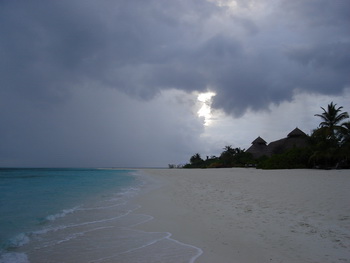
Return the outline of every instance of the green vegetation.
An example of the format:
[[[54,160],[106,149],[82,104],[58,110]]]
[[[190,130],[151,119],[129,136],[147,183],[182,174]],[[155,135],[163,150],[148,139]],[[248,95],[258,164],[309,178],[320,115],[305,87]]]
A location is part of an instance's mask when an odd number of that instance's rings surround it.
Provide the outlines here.
[[[284,169],[307,168],[320,168],[324,169],[341,168],[350,168],[350,121],[345,122],[349,117],[348,112],[342,112],[343,107],[339,107],[331,102],[325,110],[322,106],[323,113],[314,115],[323,119],[317,128],[316,128],[308,138],[307,142],[305,147],[294,147],[285,151],[280,154],[275,154],[271,156],[264,156],[254,160],[252,155],[244,150],[230,146],[225,146],[223,151],[219,157],[214,156],[208,157],[203,161],[199,153],[194,154],[190,159],[190,163],[186,164],[183,168],[215,168],[256,166],[257,168],[268,169]]]
[[[190,163],[185,165],[184,168],[214,168],[237,167],[242,167],[249,163],[253,163],[254,161],[251,154],[244,151],[239,148],[232,148],[232,146],[226,146],[223,151],[219,157],[214,156],[208,157],[204,161],[198,153],[194,154],[190,159]]]
[[[348,112],[341,112],[343,107],[338,107],[332,102],[326,110],[322,107],[323,113],[314,115],[320,117],[324,120],[320,123],[319,128],[315,129],[311,135],[312,143],[311,143],[313,152],[310,158],[310,162],[314,167],[327,168],[349,168],[350,164],[349,160],[350,148],[350,128],[350,122],[341,122],[349,118]]]
[[[307,168],[311,168],[309,161],[311,154],[312,156],[312,152],[311,148],[307,147],[308,148],[293,148],[281,154],[272,155],[270,158],[266,158],[258,162],[257,168],[268,169],[288,169]]]

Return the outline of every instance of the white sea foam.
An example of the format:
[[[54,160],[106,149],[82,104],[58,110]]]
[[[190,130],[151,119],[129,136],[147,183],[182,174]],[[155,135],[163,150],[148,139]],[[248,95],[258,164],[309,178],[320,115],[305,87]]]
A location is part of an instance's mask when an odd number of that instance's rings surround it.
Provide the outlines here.
[[[172,234],[168,232],[164,232],[165,236],[161,238],[156,239],[150,242],[139,247],[133,248],[123,252],[119,253],[119,255],[124,254],[130,253],[136,250],[141,249],[154,244],[166,238],[169,238],[171,235]],[[156,233],[158,232],[152,232],[152,234]],[[142,232],[144,231],[140,231],[138,232]],[[149,234],[151,234],[150,232]]]
[[[27,255],[24,253],[5,253],[0,256],[0,263],[29,263],[29,261]]]
[[[23,233],[21,233],[8,240],[7,244],[6,242],[6,247],[11,248],[15,248],[20,247],[26,244],[30,241],[30,239],[27,234]]]
[[[89,225],[101,223],[111,222],[124,217],[128,215],[140,207],[135,207],[137,208],[128,210],[124,213],[115,217],[101,219],[101,220],[88,221],[80,223],[74,224],[63,225],[57,226],[51,226],[37,231],[33,231],[32,234],[39,235],[47,234],[49,232],[54,232],[62,230],[69,228],[71,228]]]
[[[172,235],[169,233],[162,233],[166,235],[160,238],[155,239],[149,242],[138,247],[128,249],[128,250],[121,252],[115,254],[111,256],[105,257],[95,260],[91,261],[91,263],[94,262],[94,263],[103,262],[107,260],[111,260],[111,259],[119,257],[120,255],[127,254],[132,252],[146,247],[154,244],[161,240],[170,236]],[[136,231],[136,230],[133,232],[141,232],[145,233],[146,232],[140,231]],[[152,232],[155,233],[157,232]],[[151,234],[150,232],[149,234]]]
[[[199,248],[179,242],[169,237],[172,235],[169,233],[164,233],[166,236],[155,239],[140,246],[132,248],[123,252],[117,253],[109,256],[96,259],[88,262],[93,263],[99,263],[115,261],[117,262],[122,259],[123,262],[137,262],[141,263],[154,262],[163,262],[167,263],[171,262],[194,263],[200,255],[204,252]]]
[[[90,221],[77,224],[73,224],[65,226],[65,228],[72,227],[82,226],[87,225],[99,223],[103,223],[113,221],[119,219],[128,215],[136,209],[131,209],[126,212],[125,213],[115,217],[102,219],[100,220]]]
[[[133,197],[137,195],[140,191],[141,184],[140,186],[140,184],[136,187],[130,187],[122,189],[121,190],[120,192],[116,194],[111,198],[106,200],[111,202],[120,201],[122,199],[128,199]]]
[[[178,262],[176,261],[183,262],[194,263],[199,256],[203,253],[202,249],[191,245],[186,244],[172,238],[171,239],[172,234],[169,232],[146,232],[141,230],[137,230],[126,228],[135,235],[140,234],[140,237],[144,235],[154,235],[156,234],[160,236],[143,244],[136,247],[133,247],[117,253],[88,262],[92,263],[111,262],[109,261],[114,260],[118,261],[121,257],[126,262],[150,262],[153,260],[149,258],[153,256],[155,261],[163,262],[161,259],[166,259],[164,262]],[[152,252],[148,254],[144,254],[145,251]],[[169,257],[171,260],[169,261]]]
[[[149,215],[141,214],[134,214],[139,216],[142,217],[146,218],[134,224],[129,224],[130,229],[131,228],[141,224],[143,224],[150,221],[154,219],[154,217]]]
[[[90,210],[100,210],[112,208],[124,205],[126,205],[127,202],[125,201],[126,202],[119,203],[112,205],[107,206],[93,207],[79,208],[79,210],[87,211]]]
[[[168,239],[173,241],[174,242],[179,244],[182,245],[193,248],[194,249],[197,251],[196,255],[195,255],[190,259],[189,263],[194,263],[198,257],[202,255],[203,254],[203,250],[197,247],[187,244],[181,242],[177,240],[173,239],[169,237],[168,238]]]
[[[52,246],[58,245],[62,243],[71,241],[72,240],[82,236],[86,234],[87,233],[100,230],[103,229],[109,228],[113,228],[113,226],[108,226],[104,227],[100,227],[76,233],[70,234],[64,237],[63,239],[51,241],[52,242],[44,243],[44,244],[40,246],[36,246],[35,249],[39,249],[46,248]]]
[[[166,239],[179,245],[182,246],[186,247],[191,248],[197,251],[197,253],[191,258],[190,258],[188,263],[194,263],[197,258],[201,255],[203,254],[203,250],[197,247],[192,245],[186,244],[170,237],[173,235],[169,232],[165,232],[166,236],[163,238],[158,239],[153,241],[138,248],[132,249],[119,254],[129,253],[139,249],[141,249],[154,244],[164,239]],[[138,231],[140,232],[152,234],[158,233],[160,232],[147,232],[139,230]]]
[[[52,215],[47,216],[45,219],[49,221],[53,221],[59,218],[65,217],[66,215],[71,214],[78,210],[80,208],[78,207],[73,207],[75,208],[67,209],[66,209],[59,213]]]

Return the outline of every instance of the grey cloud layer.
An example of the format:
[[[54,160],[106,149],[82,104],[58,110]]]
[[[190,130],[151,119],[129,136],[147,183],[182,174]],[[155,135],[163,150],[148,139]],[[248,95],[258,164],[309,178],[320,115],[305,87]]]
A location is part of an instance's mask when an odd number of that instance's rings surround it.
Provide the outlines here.
[[[34,101],[51,102],[60,101],[66,97],[71,87],[94,83],[101,87],[112,87],[142,99],[150,99],[162,89],[174,88],[188,91],[212,89],[217,93],[213,106],[238,115],[242,114],[248,108],[258,110],[266,108],[269,104],[291,99],[294,90],[338,94],[349,85],[350,59],[349,16],[350,2],[346,0],[328,1],[260,1],[237,1],[237,12],[230,12],[227,8],[215,6],[214,1],[194,0],[163,1],[159,0],[137,0],[65,1],[0,1],[0,50],[1,88],[3,92],[14,92]]]

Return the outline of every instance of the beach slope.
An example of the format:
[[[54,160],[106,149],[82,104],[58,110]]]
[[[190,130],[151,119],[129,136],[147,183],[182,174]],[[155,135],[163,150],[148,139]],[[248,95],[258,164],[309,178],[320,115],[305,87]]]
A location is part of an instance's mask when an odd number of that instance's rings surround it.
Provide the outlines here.
[[[244,263],[265,262],[350,262],[350,170],[265,170],[233,168],[234,169],[146,169],[142,171],[158,182],[160,187],[139,196],[135,201],[142,206],[137,212],[152,215],[154,219],[136,227],[141,230],[171,232],[174,239],[203,249],[203,253],[195,263],[230,262]]]

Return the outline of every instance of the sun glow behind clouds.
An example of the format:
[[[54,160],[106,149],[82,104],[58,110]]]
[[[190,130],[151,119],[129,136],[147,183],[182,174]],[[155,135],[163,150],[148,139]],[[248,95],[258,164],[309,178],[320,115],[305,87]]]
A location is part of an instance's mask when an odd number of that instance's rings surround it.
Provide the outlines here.
[[[198,94],[197,100],[200,102],[201,106],[197,113],[199,117],[204,117],[204,125],[206,126],[210,125],[212,115],[211,110],[212,99],[216,94],[212,92],[205,92],[207,93],[202,93]]]
[[[235,0],[209,0],[209,2],[212,2],[221,7],[228,7],[233,8],[237,7],[237,4]]]

